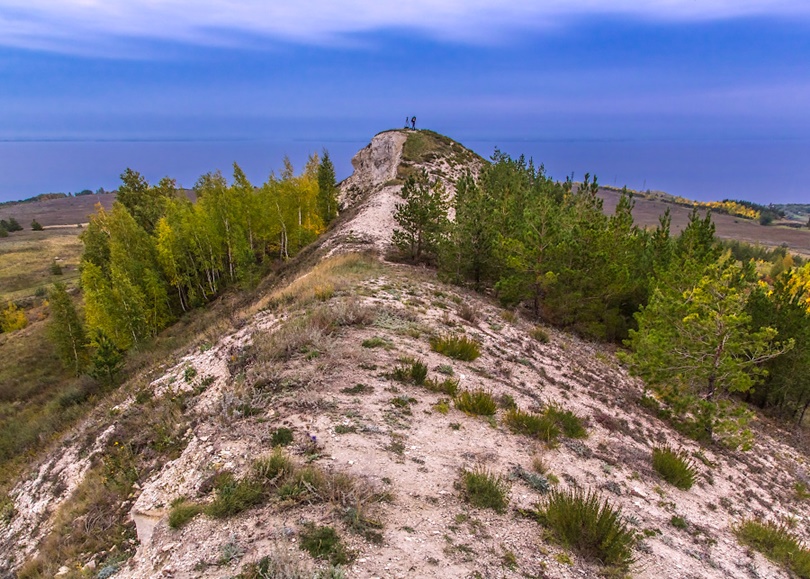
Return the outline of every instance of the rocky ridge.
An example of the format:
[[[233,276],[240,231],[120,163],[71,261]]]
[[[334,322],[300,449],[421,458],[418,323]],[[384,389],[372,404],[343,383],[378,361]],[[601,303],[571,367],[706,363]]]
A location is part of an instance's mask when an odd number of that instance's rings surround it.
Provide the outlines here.
[[[550,540],[535,521],[521,515],[544,497],[514,473],[531,470],[534,459],[541,459],[561,487],[595,490],[618,507],[641,539],[631,574],[638,577],[789,577],[788,573],[738,544],[731,528],[750,516],[790,522],[807,539],[808,504],[795,496],[794,484],[807,479],[805,455],[773,434],[779,429],[764,421],[757,424],[757,447],[749,454],[698,447],[638,404],[644,386],[627,375],[609,349],[536,325],[472,292],[439,283],[430,271],[378,261],[389,246],[405,145],[411,130],[380,133],[354,159],[355,174],[340,185],[343,216],[319,249],[321,261],[241,314],[241,327],[187,353],[140,388],[123,388],[103,419],[94,416],[66,438],[60,451],[47,458],[13,493],[17,515],[0,529],[5,574],[34,554],[64,500],[76,489],[123,414],[139,411],[146,396],[154,402],[184,397],[183,418],[188,425],[177,453],[139,484],[125,510],[138,532],[132,555],[106,568],[117,577],[231,577],[266,555],[313,575],[318,564],[297,547],[306,523],[334,526],[355,555],[345,569],[347,577],[579,577],[599,575],[600,566],[570,553]],[[314,465],[329,477],[343,475],[389,498],[366,505],[380,536],[358,534],[345,519],[346,504],[314,495],[300,503],[271,499],[224,520],[200,514],[178,530],[167,525],[172,503],[182,497],[208,505],[213,499],[210,480],[220,472],[247,477],[255,459],[270,454],[272,437],[278,428],[290,428],[294,439],[286,449],[296,463]],[[528,410],[554,403],[585,419],[589,437],[549,446],[511,432],[502,424],[503,409],[491,420],[459,412],[446,395],[392,379],[391,373],[406,358],[423,360],[431,378],[454,377],[461,389],[481,389]],[[457,486],[461,472],[480,466],[511,480],[510,508],[503,513],[469,507]],[[650,465],[651,448],[666,443],[698,457],[699,482],[688,492],[664,484]],[[480,343],[481,357],[467,363],[431,351],[429,336],[464,335]],[[440,155],[423,166],[451,186],[458,165]],[[83,570],[59,569],[63,576],[96,576],[99,557],[88,556]]]

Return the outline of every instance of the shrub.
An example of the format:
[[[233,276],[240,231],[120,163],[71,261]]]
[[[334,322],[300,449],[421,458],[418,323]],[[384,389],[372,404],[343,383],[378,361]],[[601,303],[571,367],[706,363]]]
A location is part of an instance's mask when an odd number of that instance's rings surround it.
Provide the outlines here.
[[[548,343],[550,340],[549,336],[546,330],[539,326],[536,326],[531,332],[532,337],[536,340],[541,343]]]
[[[544,414],[558,425],[566,436],[570,438],[585,438],[587,434],[581,419],[570,411],[561,408],[555,405],[549,405],[546,409]]]
[[[468,391],[466,390],[461,392],[455,400],[455,407],[468,414],[476,415],[491,416],[495,415],[497,410],[496,403],[490,392],[480,390]]]
[[[12,302],[9,302],[5,310],[0,311],[0,332],[11,332],[25,328],[28,324],[28,321],[24,311]]]
[[[441,393],[453,397],[458,393],[459,381],[449,377],[441,381],[434,379],[427,379],[424,384],[427,389],[433,392]]]
[[[675,451],[668,447],[659,447],[653,449],[652,458],[652,463],[654,468],[662,477],[665,481],[682,490],[689,490],[694,484],[697,473],[694,463],[685,451]]]
[[[461,486],[464,499],[475,507],[492,509],[500,513],[504,512],[508,506],[508,498],[510,490],[510,483],[502,477],[494,474],[482,467],[477,467],[471,471],[463,470],[461,478]]]
[[[763,523],[755,520],[748,520],[743,522],[734,530],[740,542],[760,552],[769,559],[788,568],[801,578],[810,578],[810,550],[803,547],[799,539],[784,526],[770,522]]]
[[[35,219],[31,221],[31,227],[33,231],[41,231],[43,230],[43,226]]]
[[[549,528],[564,546],[574,549],[583,556],[600,562],[605,565],[626,569],[633,562],[632,549],[635,543],[634,534],[622,520],[620,509],[614,509],[605,499],[604,503],[595,493],[584,494],[581,490],[567,491],[552,490],[542,509],[538,514],[540,522]]]
[[[282,446],[286,446],[292,443],[294,439],[292,430],[286,427],[282,427],[275,430],[271,436],[271,444],[273,447]]]
[[[411,383],[418,385],[424,384],[428,371],[427,365],[423,361],[407,357],[400,360],[401,364],[395,367],[390,376],[392,378],[400,382]]]
[[[49,268],[51,275],[58,276],[59,276],[63,275],[63,271],[61,266],[58,262],[54,260],[51,264]]]
[[[437,352],[454,359],[465,361],[472,361],[480,356],[480,351],[478,343],[469,339],[465,336],[445,336],[443,337],[432,337],[430,340],[431,349]]]
[[[361,345],[365,348],[377,348],[381,347],[385,349],[389,349],[393,347],[393,345],[390,340],[383,338],[375,336],[375,337],[364,340]]]
[[[189,501],[182,497],[173,502],[168,519],[169,526],[173,529],[179,529],[204,510],[203,506]]]
[[[226,518],[242,512],[264,500],[264,494],[262,484],[258,481],[251,479],[236,480],[231,474],[227,473],[218,479],[216,487],[217,494],[213,502],[208,505],[205,510],[206,514],[215,518]]]
[[[301,549],[306,551],[314,558],[328,560],[330,563],[343,565],[349,563],[353,559],[353,555],[349,552],[343,544],[334,528],[327,526],[318,526],[311,523],[306,523],[299,534],[300,541],[299,544]]]
[[[556,440],[560,434],[560,430],[555,421],[544,414],[540,415],[522,411],[519,409],[512,409],[506,413],[504,419],[506,424],[513,432],[533,437],[546,442]]]
[[[323,472],[317,468],[312,466],[308,466],[294,471],[292,473],[278,489],[277,493],[280,498],[285,499],[289,499],[296,502],[308,502],[312,503],[319,502],[323,500],[320,493],[326,482]]]

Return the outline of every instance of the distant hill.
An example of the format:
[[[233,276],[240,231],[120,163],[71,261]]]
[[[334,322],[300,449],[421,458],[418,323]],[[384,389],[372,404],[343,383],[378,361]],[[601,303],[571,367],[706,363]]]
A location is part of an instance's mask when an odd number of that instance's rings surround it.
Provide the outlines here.
[[[22,202],[0,204],[0,218],[5,219],[13,217],[22,225],[27,228],[34,218],[43,226],[64,225],[73,225],[87,222],[89,217],[95,210],[95,206],[98,202],[106,209],[110,209],[117,196],[113,193],[95,195],[84,195],[73,197],[64,197]]]

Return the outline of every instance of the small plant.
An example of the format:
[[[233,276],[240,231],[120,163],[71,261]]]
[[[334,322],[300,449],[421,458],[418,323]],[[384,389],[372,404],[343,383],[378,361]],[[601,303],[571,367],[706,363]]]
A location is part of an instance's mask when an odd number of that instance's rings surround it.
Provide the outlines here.
[[[34,231],[43,231],[43,226],[35,219],[33,219],[31,223],[31,229]]]
[[[375,336],[375,337],[367,339],[362,342],[362,347],[371,349],[378,348],[391,349],[393,345],[390,340],[383,338]]]
[[[460,423],[450,423],[449,426],[451,429],[457,431],[461,429],[461,427]]]
[[[586,437],[587,433],[581,419],[570,411],[561,408],[555,405],[549,405],[545,411],[545,415],[556,423],[562,430],[566,437],[577,439]]]
[[[555,421],[544,414],[539,415],[517,409],[507,411],[504,417],[505,423],[513,432],[533,437],[546,442],[550,442],[556,440],[560,435],[560,430]]]
[[[798,576],[804,579],[810,578],[810,551],[802,545],[798,537],[791,533],[786,526],[770,522],[763,523],[755,520],[747,520],[740,524],[735,530],[738,540],[763,554],[769,559],[788,568]]]
[[[495,416],[497,409],[497,405],[491,393],[486,391],[480,390],[468,391],[466,390],[461,392],[455,400],[455,404],[456,408],[468,414],[486,416]]]
[[[189,501],[182,497],[173,501],[169,515],[168,520],[169,527],[173,529],[178,529],[182,527],[204,510],[203,506]]]
[[[215,500],[206,507],[205,512],[210,516],[216,518],[226,518],[240,513],[255,505],[263,502],[264,498],[263,488],[260,482],[250,479],[236,480],[230,473],[223,475],[217,483]]]
[[[465,500],[475,507],[492,509],[500,513],[505,511],[509,503],[508,498],[511,486],[508,480],[492,473],[482,467],[477,467],[471,471],[462,471],[461,482],[462,492]]]
[[[273,447],[282,446],[287,446],[292,443],[294,439],[292,430],[286,427],[282,427],[275,430],[271,436],[271,444]]]
[[[658,447],[653,449],[652,459],[653,467],[662,477],[665,480],[677,488],[684,490],[689,490],[693,485],[697,475],[697,471],[693,462],[685,451],[676,451],[668,447]]]
[[[594,493],[584,494],[581,490],[567,491],[552,490],[542,509],[538,514],[539,520],[552,531],[557,540],[565,546],[574,549],[583,556],[620,569],[626,569],[634,561],[632,550],[635,543],[634,534],[622,519],[620,509],[614,509],[607,501],[603,501]]]
[[[406,383],[412,383],[418,385],[424,384],[427,376],[428,370],[427,365],[420,360],[407,357],[400,360],[401,364],[395,367],[390,376],[395,380]]]
[[[449,399],[441,399],[433,406],[434,410],[435,410],[441,414],[444,415],[448,414],[449,410]]]
[[[192,366],[190,366],[185,368],[183,375],[184,381],[187,383],[191,383],[193,379],[197,376],[197,369]]]
[[[548,343],[550,340],[548,333],[540,326],[536,326],[531,332],[531,336],[536,340],[541,343]]]
[[[353,559],[353,555],[349,552],[343,544],[334,528],[327,526],[318,526],[312,523],[306,523],[299,534],[300,542],[299,544],[301,549],[307,551],[313,558],[326,560],[333,564],[342,565],[349,563]]]
[[[362,394],[367,394],[373,392],[374,390],[373,386],[368,386],[364,384],[359,383],[354,386],[341,389],[341,392],[345,394],[355,395]]]
[[[497,402],[499,407],[506,410],[510,410],[517,409],[517,404],[512,396],[508,394],[501,394],[498,398]]]
[[[794,486],[795,496],[798,501],[802,501],[810,498],[810,491],[808,491],[808,486],[803,482],[797,482]]]
[[[435,369],[436,372],[449,376],[454,376],[454,371],[451,365],[447,364],[441,364],[443,365],[438,365]]]
[[[61,266],[58,262],[54,260],[51,264],[49,270],[50,268],[50,273],[55,276],[59,276],[63,275],[63,271]]]
[[[253,471],[259,481],[273,483],[277,483],[286,476],[290,475],[295,469],[292,461],[279,447],[270,455],[256,460],[253,464]]]
[[[685,529],[688,527],[688,523],[684,517],[673,515],[670,520],[670,524],[674,527],[680,529]]]
[[[547,479],[539,474],[532,473],[524,469],[519,464],[513,468],[512,473],[515,477],[523,481],[531,488],[543,494],[547,493],[552,489]]]
[[[442,354],[454,359],[465,361],[472,361],[476,359],[480,356],[480,351],[478,343],[464,336],[450,335],[452,336],[432,337],[430,340],[431,349]]]
[[[459,380],[449,377],[441,381],[436,380],[435,378],[427,379],[424,384],[425,388],[433,392],[441,393],[453,397],[455,397],[458,392],[459,384]]]
[[[357,428],[353,425],[349,425],[339,424],[334,427],[334,432],[337,434],[342,434],[353,433],[357,432]]]

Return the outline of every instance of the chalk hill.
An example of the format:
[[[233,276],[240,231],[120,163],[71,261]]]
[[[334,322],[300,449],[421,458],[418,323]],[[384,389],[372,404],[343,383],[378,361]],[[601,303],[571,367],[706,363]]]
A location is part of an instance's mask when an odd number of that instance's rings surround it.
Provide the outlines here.
[[[125,384],[33,468],[13,491],[15,515],[0,525],[0,568],[7,576],[37,554],[51,558],[39,566],[44,577],[337,577],[339,563],[347,577],[592,577],[604,572],[601,565],[561,546],[530,514],[550,488],[592,491],[618,508],[638,539],[630,575],[653,578],[789,577],[788,573],[738,543],[732,529],[750,516],[795,522],[795,531],[806,538],[810,506],[795,493],[796,483],[807,479],[807,456],[772,423],[756,422],[756,448],[747,454],[697,446],[641,406],[643,386],[619,365],[610,349],[534,323],[478,294],[439,282],[429,269],[384,262],[399,191],[408,172],[424,169],[451,186],[464,169],[479,170],[483,161],[453,141],[431,133],[402,130],[381,133],[353,159],[355,173],[341,184],[342,215],[332,230],[275,285],[265,284],[250,304],[239,304],[188,348]],[[505,417],[513,407],[540,413],[551,407],[580,417],[586,437],[560,435],[553,445],[509,430]],[[699,475],[690,491],[664,483],[651,466],[652,448],[666,444],[691,455]],[[502,478],[509,502],[502,510],[475,507],[464,484],[465,473],[485,471]],[[77,534],[120,527],[120,540],[98,552],[62,551],[48,536],[65,525]],[[128,500],[105,509],[79,508],[95,487],[131,483]],[[497,404],[482,416],[463,411],[452,397],[456,390],[489,394]],[[474,342],[479,355],[449,357],[441,352],[440,339]],[[316,560],[300,548],[313,542],[323,558]],[[343,547],[329,549],[337,536]]]

